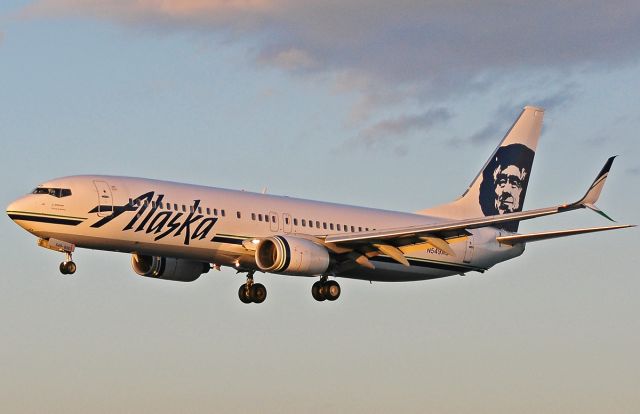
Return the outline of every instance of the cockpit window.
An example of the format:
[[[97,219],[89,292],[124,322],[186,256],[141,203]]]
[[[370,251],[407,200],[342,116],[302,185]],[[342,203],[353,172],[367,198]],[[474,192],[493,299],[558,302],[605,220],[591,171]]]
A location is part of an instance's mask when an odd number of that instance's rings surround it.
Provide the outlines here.
[[[34,194],[46,194],[59,198],[70,196],[72,194],[70,189],[58,188],[54,188],[38,187],[31,193]]]

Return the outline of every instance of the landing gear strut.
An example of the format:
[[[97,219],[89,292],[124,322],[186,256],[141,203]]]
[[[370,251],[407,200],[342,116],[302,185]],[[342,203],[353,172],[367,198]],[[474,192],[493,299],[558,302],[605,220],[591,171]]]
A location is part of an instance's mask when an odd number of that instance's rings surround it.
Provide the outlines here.
[[[334,301],[339,298],[341,291],[340,285],[334,280],[329,281],[326,276],[322,276],[321,279],[313,284],[311,289],[313,298],[318,301],[323,301],[325,300]]]
[[[59,268],[61,273],[65,275],[75,274],[77,268],[76,264],[72,261],[72,257],[71,252],[65,252],[66,256],[66,260],[60,264]]]
[[[60,240],[53,238],[45,239],[41,237],[38,241],[38,246],[66,254],[66,260],[60,264],[59,269],[61,273],[65,275],[74,274],[77,268],[75,263],[72,260],[72,253],[75,249],[75,245],[71,243]]]
[[[259,283],[254,283],[253,276],[254,272],[249,272],[247,276],[247,280],[245,284],[241,285],[238,292],[239,298],[242,302],[246,304],[253,303],[261,303],[265,300],[267,295],[267,291],[265,286]]]

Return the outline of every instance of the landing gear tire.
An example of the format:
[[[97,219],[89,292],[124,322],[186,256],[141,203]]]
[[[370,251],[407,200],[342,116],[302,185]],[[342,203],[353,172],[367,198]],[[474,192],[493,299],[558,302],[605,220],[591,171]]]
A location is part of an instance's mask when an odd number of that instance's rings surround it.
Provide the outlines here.
[[[247,279],[246,283],[240,286],[238,293],[239,297],[242,302],[246,304],[253,303],[263,303],[267,296],[267,290],[265,286],[259,283],[254,283],[253,276],[254,272],[252,271],[247,274]]]
[[[248,285],[244,284],[240,286],[238,293],[240,301],[246,304],[248,304],[252,302],[252,301],[249,295],[249,290]]]
[[[331,280],[333,281],[327,281],[324,285],[323,291],[324,295],[325,298],[330,301],[334,301],[339,298],[341,291],[340,285],[335,281]]]
[[[340,285],[335,281],[329,281],[321,279],[313,284],[311,289],[313,298],[318,301],[323,301],[325,300],[334,301],[339,298],[341,291]]]
[[[323,301],[326,299],[324,293],[323,283],[321,281],[317,281],[312,285],[312,289],[311,290],[313,298],[318,301]]]
[[[73,274],[76,272],[77,268],[76,264],[72,261],[61,262],[59,268],[61,273],[65,275],[68,275]]]
[[[265,286],[259,283],[254,283],[251,288],[250,293],[251,300],[255,303],[261,303],[265,300],[267,295],[267,291]]]

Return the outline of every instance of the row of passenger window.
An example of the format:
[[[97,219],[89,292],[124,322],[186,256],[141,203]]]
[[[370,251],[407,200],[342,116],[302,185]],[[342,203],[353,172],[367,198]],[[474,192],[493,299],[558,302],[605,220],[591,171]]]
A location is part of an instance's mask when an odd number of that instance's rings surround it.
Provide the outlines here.
[[[146,206],[151,205],[152,208],[165,209],[169,211],[178,211],[187,212],[187,206],[183,204],[172,203],[164,202],[160,202],[144,200],[145,201],[129,199],[129,204],[132,206],[139,206],[143,205]],[[211,209],[210,207],[204,208],[200,206],[196,209],[199,214],[204,214],[216,216],[221,215],[219,216],[225,217],[226,214],[224,209],[219,210],[216,208]],[[190,213],[194,213],[194,206],[189,206],[188,209]]]
[[[329,222],[321,222],[318,220],[312,220],[293,218],[292,222],[294,226],[298,226],[328,230],[333,230],[349,232],[356,232],[369,231],[369,227],[356,226],[344,224],[336,224]],[[251,219],[254,221],[268,222],[277,223],[277,216],[272,214],[261,214],[251,213]],[[290,225],[290,220],[288,216],[284,216],[285,225]]]
[[[368,227],[357,226],[328,222],[321,222],[318,220],[311,220],[294,218],[291,220],[288,215],[284,215],[284,221],[285,225],[289,225],[321,229],[335,231],[356,232],[369,231]],[[187,206],[183,204],[142,200],[137,200],[129,199],[129,204],[136,207],[143,206],[147,206],[151,205],[152,208],[164,209],[168,211],[187,212],[194,213],[194,206]],[[271,214],[251,213],[251,219],[254,221],[277,223],[278,221],[277,215]],[[225,217],[226,213],[224,209],[210,208],[208,207],[204,208],[200,206],[196,209],[199,214],[204,214]],[[236,215],[238,219],[241,219],[241,212],[237,210]]]
[[[261,214],[251,213],[251,219],[254,221],[261,221],[277,223],[277,216],[275,215],[271,215],[265,214],[264,216]]]

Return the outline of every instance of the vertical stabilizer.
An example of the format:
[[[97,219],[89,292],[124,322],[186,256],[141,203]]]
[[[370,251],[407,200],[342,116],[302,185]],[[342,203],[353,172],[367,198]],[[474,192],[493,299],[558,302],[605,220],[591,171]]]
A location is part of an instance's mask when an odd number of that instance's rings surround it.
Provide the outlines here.
[[[460,219],[484,216],[489,216],[522,211],[535,153],[542,126],[544,110],[538,107],[526,106],[493,153],[463,195],[454,202],[417,212],[420,214]],[[518,227],[518,222],[511,222],[500,225],[506,230],[516,232]]]

